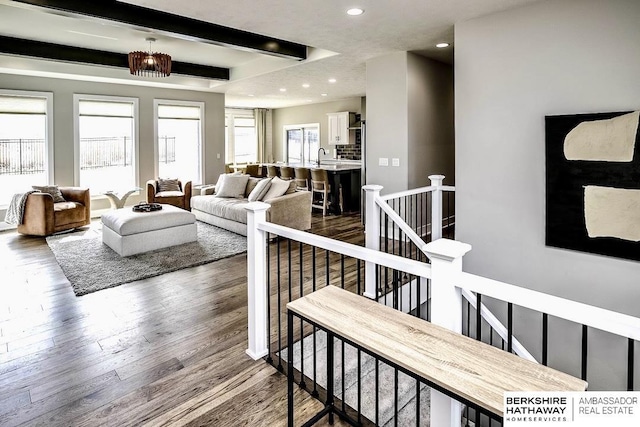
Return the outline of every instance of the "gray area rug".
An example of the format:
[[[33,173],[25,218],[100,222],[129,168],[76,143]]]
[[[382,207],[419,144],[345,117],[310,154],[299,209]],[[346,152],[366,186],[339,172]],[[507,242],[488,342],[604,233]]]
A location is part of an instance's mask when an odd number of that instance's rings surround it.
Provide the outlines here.
[[[390,366],[380,361],[379,366],[378,426],[391,426],[396,425],[394,415],[396,405],[394,392],[395,382],[395,370]],[[376,419],[375,384],[375,359],[361,351],[361,414],[374,423]],[[397,426],[416,425],[416,380],[400,372],[398,372],[398,407]],[[358,351],[353,347],[345,343],[344,348],[344,371],[345,403],[353,409],[357,408],[358,391],[357,384],[358,372],[357,368],[358,358]],[[327,383],[326,366],[327,334],[320,330],[315,333],[316,349],[316,381],[319,386],[325,388]],[[342,355],[342,342],[335,338],[334,343],[334,394],[338,399],[342,399],[342,380],[343,376]],[[302,340],[304,367],[304,375],[313,380],[313,372],[314,334],[310,334]],[[430,389],[426,385],[420,383],[420,426],[430,426]],[[301,340],[294,343],[293,354],[294,368],[301,371]],[[282,358],[285,362],[288,357],[286,347],[282,352]],[[308,383],[306,388],[313,388],[313,383]]]
[[[246,237],[197,221],[198,241],[126,257],[121,257],[109,247],[102,243],[101,223],[92,224],[90,228],[68,233],[49,236],[46,240],[62,270],[70,282],[76,295],[80,296],[100,290],[186,268],[204,264],[245,252],[247,248]]]

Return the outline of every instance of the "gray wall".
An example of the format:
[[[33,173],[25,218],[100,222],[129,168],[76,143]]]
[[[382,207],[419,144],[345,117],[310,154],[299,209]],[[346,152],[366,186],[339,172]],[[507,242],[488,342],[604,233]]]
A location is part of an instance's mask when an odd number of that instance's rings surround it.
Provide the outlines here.
[[[414,54],[409,54],[407,58],[408,72],[407,89],[408,95],[408,154],[408,188],[417,188],[429,183],[428,176],[432,174],[441,174],[446,176],[444,183],[452,186],[455,182],[454,105],[453,74],[452,66],[445,64]]]
[[[347,111],[357,113],[361,113],[361,98],[357,97],[337,101],[277,109],[272,110],[273,114],[273,138],[272,153],[274,161],[285,161],[283,143],[283,126],[288,125],[318,123],[320,124],[320,146],[326,149],[327,153],[326,159],[332,157],[333,151],[333,146],[328,146],[328,120],[327,113],[340,112]]]
[[[455,27],[456,145],[456,238],[474,247],[464,260],[465,270],[597,306],[640,317],[640,263],[545,246],[545,115],[632,110],[640,109],[640,58],[638,47],[640,40],[640,3],[636,0],[554,0],[461,23]]]
[[[640,108],[640,58],[638,54],[640,3],[635,0],[553,0],[461,23],[455,28],[456,142],[456,239],[472,244],[473,250],[464,258],[464,270],[569,299],[640,317],[640,263],[545,246],[545,115],[628,110]],[[589,354],[587,378],[590,390],[626,390],[627,340],[589,328]],[[580,376],[581,327],[551,317],[549,324],[549,365],[576,376]],[[541,316],[515,307],[515,335],[535,357],[541,358]],[[504,320],[505,304],[489,304]]]
[[[383,185],[385,194],[428,185],[428,174],[443,174],[447,176],[445,183],[454,184],[453,70],[451,66],[408,52],[397,52],[367,61],[367,183]],[[389,166],[379,166],[379,158],[389,158]],[[392,158],[400,159],[400,167],[392,166]]]
[[[176,90],[147,87],[46,78],[0,74],[0,88],[7,89],[53,92],[54,113],[54,175],[55,185],[74,185],[73,94],[89,94],[134,97],[139,98],[139,183],[142,187],[147,180],[154,177],[154,159],[153,152],[154,146],[153,99],[162,99],[196,101],[205,102],[205,157],[204,166],[206,183],[215,183],[219,174],[224,171],[224,95],[220,94],[194,91]],[[99,209],[109,206],[106,200],[94,202],[92,208]],[[216,159],[219,152],[221,159]],[[1,217],[5,212],[0,212]]]
[[[383,194],[406,190],[408,186],[408,125],[407,58],[407,52],[397,52],[367,61],[366,68],[367,117],[366,150],[366,184],[384,185]],[[400,167],[391,167],[391,158],[400,158]],[[389,166],[379,166],[379,158],[389,158]]]

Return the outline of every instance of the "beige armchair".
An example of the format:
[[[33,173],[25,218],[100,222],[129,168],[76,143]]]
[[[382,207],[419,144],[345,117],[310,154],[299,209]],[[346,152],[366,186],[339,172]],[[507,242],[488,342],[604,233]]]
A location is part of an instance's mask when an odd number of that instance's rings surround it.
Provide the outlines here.
[[[90,224],[90,192],[88,188],[68,187],[59,187],[65,202],[54,203],[52,194],[37,192],[28,195],[22,223],[18,225],[18,232],[26,235],[47,236],[57,232],[78,228]]]
[[[158,180],[149,180],[147,183],[147,203],[155,203],[168,204],[187,210],[191,210],[190,202],[192,194],[192,185],[191,181],[187,181],[183,186],[182,181],[178,181],[179,191],[166,191],[158,192]]]

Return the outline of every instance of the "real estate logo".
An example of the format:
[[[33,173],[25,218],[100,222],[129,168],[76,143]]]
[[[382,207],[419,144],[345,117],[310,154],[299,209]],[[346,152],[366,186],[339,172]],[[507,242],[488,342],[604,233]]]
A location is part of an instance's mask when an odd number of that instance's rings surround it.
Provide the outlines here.
[[[623,427],[640,426],[640,392],[506,392],[504,398],[504,427],[530,427],[555,425],[581,427],[593,427],[610,426]]]

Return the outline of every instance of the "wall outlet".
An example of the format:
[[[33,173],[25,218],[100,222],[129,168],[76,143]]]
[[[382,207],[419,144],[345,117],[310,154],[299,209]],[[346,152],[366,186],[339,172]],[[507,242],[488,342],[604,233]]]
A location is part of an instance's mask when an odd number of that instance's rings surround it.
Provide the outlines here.
[[[389,165],[388,158],[379,158],[379,166],[387,166]]]
[[[217,159],[220,159],[221,158],[221,154],[219,153],[217,153]]]
[[[399,167],[400,165],[400,159],[398,158],[392,158],[392,166],[395,167]]]

